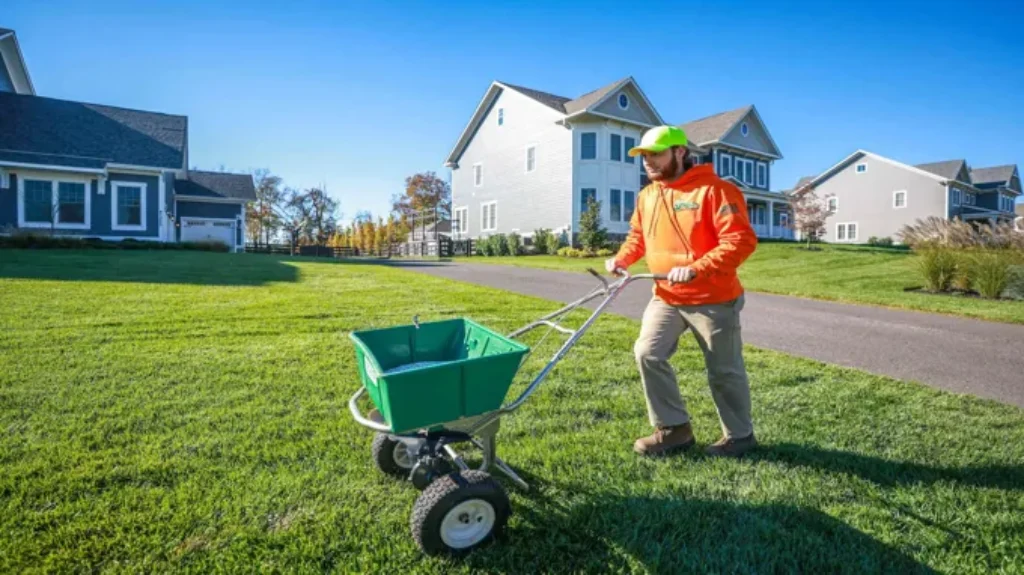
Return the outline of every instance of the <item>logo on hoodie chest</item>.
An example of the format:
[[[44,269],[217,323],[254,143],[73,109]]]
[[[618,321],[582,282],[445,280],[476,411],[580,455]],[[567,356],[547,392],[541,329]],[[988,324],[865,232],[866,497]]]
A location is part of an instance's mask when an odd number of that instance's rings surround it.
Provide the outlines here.
[[[684,200],[676,200],[673,207],[675,211],[690,210],[695,210],[699,208],[700,204],[695,202]]]

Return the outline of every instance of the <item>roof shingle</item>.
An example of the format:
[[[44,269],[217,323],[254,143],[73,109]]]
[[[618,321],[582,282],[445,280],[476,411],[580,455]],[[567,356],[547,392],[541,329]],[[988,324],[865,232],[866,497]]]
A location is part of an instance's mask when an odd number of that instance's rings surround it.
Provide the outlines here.
[[[1001,166],[981,168],[976,168],[971,170],[971,177],[975,184],[1007,183],[1013,175],[1015,169],[1014,165]]]
[[[743,107],[688,122],[679,126],[686,133],[688,140],[698,145],[702,145],[723,138],[731,127],[751,110],[752,106],[748,105]]]
[[[528,88],[502,82],[498,82],[537,101],[561,113],[566,113],[565,104],[571,100],[571,99]]]
[[[955,181],[966,160],[959,160],[951,160],[939,162],[928,163],[915,165],[914,167],[931,173],[943,178]]]
[[[181,179],[175,180],[174,191],[177,195],[200,196],[214,198],[248,200],[256,201],[255,187],[252,176],[247,174],[238,174],[189,170],[187,179]]]
[[[33,155],[50,158],[55,165],[82,167],[75,163],[84,158],[97,161],[141,166],[178,169],[183,168],[187,131],[187,117],[27,95],[0,92],[0,151]]]

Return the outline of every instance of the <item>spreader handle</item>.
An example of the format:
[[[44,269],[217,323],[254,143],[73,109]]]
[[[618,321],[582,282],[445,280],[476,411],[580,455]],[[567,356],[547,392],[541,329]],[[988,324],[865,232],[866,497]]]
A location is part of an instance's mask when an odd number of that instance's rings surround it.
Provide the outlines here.
[[[354,419],[360,424],[376,431],[387,433],[392,431],[388,426],[369,419],[363,416],[359,410],[357,403],[358,399],[366,392],[366,387],[362,387],[349,399],[349,409]]]

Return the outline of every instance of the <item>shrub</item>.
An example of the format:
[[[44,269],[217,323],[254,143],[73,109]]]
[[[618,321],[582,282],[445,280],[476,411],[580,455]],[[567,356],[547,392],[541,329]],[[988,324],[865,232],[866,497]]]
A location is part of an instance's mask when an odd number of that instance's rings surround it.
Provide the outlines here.
[[[522,240],[521,236],[517,233],[511,233],[508,237],[508,246],[509,254],[513,256],[517,256],[521,254],[523,250]]]
[[[551,230],[546,228],[535,229],[531,239],[535,253],[546,253],[549,239],[552,235]]]
[[[493,251],[491,238],[485,238],[481,239],[478,239],[476,243],[478,255],[489,257],[493,255]]]
[[[1024,300],[1024,265],[1014,265],[1010,266],[1008,284],[1003,295],[1009,299]]]
[[[1011,262],[1009,254],[996,252],[987,252],[975,255],[971,268],[975,288],[982,297],[993,299],[999,298],[1009,285],[1011,274]]]
[[[953,288],[966,292],[972,291],[975,271],[973,266],[974,260],[971,254],[967,252],[961,252],[956,255],[956,269],[951,284]]]
[[[491,237],[493,255],[498,256],[505,256],[509,255],[509,244],[507,236],[504,234],[497,234]]]
[[[922,251],[921,258],[918,263],[920,271],[929,290],[935,292],[948,292],[957,268],[957,258],[951,250],[939,248],[932,248]]]
[[[543,247],[543,252],[552,255],[556,255],[563,246],[564,245],[561,234],[551,234],[546,237],[544,246]]]
[[[878,246],[885,247],[892,246],[893,242],[892,238],[888,237],[883,237],[881,238],[873,236],[869,238],[868,243],[871,246]]]
[[[128,238],[118,241],[108,241],[93,237],[82,238],[59,235],[52,235],[48,232],[42,232],[30,230],[17,230],[12,232],[7,236],[0,236],[0,248],[27,249],[77,249],[136,250],[189,250],[227,252],[231,250],[230,246],[218,241],[188,242],[161,242]]]
[[[607,240],[607,232],[601,225],[600,213],[601,203],[593,198],[588,199],[587,208],[580,216],[580,228],[579,239],[582,247],[587,250],[592,252],[604,247]]]
[[[616,252],[609,249],[601,249],[596,252],[596,256],[601,257],[606,257],[604,258],[610,257],[616,253]]]

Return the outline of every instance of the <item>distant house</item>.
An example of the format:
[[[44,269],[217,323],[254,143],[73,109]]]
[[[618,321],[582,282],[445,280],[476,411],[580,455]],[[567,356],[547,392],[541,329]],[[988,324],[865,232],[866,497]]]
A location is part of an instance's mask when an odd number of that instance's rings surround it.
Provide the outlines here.
[[[973,169],[964,159],[914,165],[910,165],[863,150],[858,150],[817,176],[802,178],[793,189],[797,192],[809,187],[826,203],[831,213],[822,239],[829,242],[867,243],[871,237],[898,239],[897,233],[906,225],[931,217],[990,223],[1011,221],[1015,218],[1014,201],[1022,193],[1017,165]]]
[[[120,240],[127,238],[163,242],[218,240],[239,251],[245,244],[245,204],[256,199],[252,176],[188,170],[188,118],[182,116],[48,98],[36,95],[14,31],[0,28],[0,225],[0,229],[46,229],[65,235]]]
[[[514,231],[528,238],[540,227],[575,236],[589,197],[601,201],[601,221],[613,238],[625,236],[639,193],[648,182],[640,160],[625,153],[639,142],[645,130],[666,122],[632,77],[628,77],[573,99],[503,82],[492,82],[448,155],[445,166],[452,169],[453,235],[473,238]],[[753,105],[681,125],[690,137],[689,151],[704,163],[713,163],[718,174],[733,180],[747,196],[752,220],[760,236],[787,236],[788,207],[784,195],[770,192],[771,165],[782,156]]]

